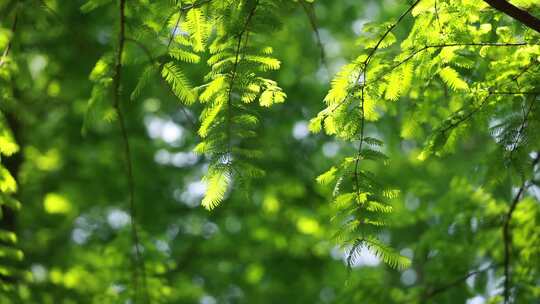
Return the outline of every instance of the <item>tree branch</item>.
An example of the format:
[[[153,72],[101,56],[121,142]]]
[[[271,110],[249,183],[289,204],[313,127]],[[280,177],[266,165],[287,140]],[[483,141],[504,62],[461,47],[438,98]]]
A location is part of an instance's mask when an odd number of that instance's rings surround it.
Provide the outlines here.
[[[198,8],[202,6],[211,2],[213,1],[211,0],[203,0],[180,8],[178,12],[178,17],[173,28],[173,30],[171,34],[170,35],[167,45],[167,49],[169,49],[178,28],[182,14],[192,9]],[[171,16],[174,15],[174,11],[171,15]],[[171,18],[169,17],[166,19],[168,20]]]
[[[134,303],[136,303],[139,286],[139,271],[141,272],[143,289],[146,303],[149,303],[146,280],[145,267],[139,245],[140,243],[136,222],[135,191],[133,171],[130,144],[124,117],[120,104],[121,96],[120,84],[121,80],[122,64],[122,56],[126,39],[125,34],[125,12],[126,0],[119,0],[119,24],[118,47],[116,58],[115,71],[113,79],[113,106],[118,116],[118,121],[124,148],[124,154],[128,187],[129,199],[129,205],[131,220],[131,233],[132,241],[135,247],[135,258],[133,262],[133,273],[132,281],[134,292]]]
[[[124,42],[130,42],[137,46],[144,52],[148,59],[150,64],[155,65],[157,68],[160,74],[166,62],[166,61],[161,60],[161,56],[157,58],[153,56],[148,48],[141,42],[137,40],[132,38],[126,37]],[[197,124],[196,119],[192,117],[192,115],[182,106],[180,109],[186,118],[186,120],[191,126],[195,131]],[[161,81],[171,94],[176,98],[178,98],[171,87],[169,83],[164,80],[163,77],[159,77]]]
[[[509,16],[518,21],[524,25],[534,30],[540,34],[540,19],[530,14],[529,12],[525,11],[505,0],[483,0],[495,9]]]
[[[238,66],[241,60],[241,54],[242,50],[241,47],[243,38],[248,32],[249,25],[254,15],[259,2],[258,0],[257,0],[251,9],[244,25],[240,32],[238,33],[237,44],[235,52],[235,59],[233,65],[229,84],[227,102],[227,151],[229,159],[227,164],[230,165],[232,150],[232,112],[233,102],[232,95],[237,75]]]
[[[521,200],[521,198],[525,191],[527,187],[527,182],[525,179],[522,184],[517,193],[513,199],[509,210],[504,219],[503,228],[504,255],[504,288],[503,292],[504,296],[504,304],[509,303],[510,293],[510,285],[511,281],[510,274],[510,252],[512,245],[512,241],[510,228],[510,224],[512,217],[514,211]],[[532,165],[533,174],[535,166],[539,163],[540,159],[540,152],[537,152],[537,154],[533,160]]]
[[[484,272],[494,268],[494,267],[498,265],[493,264],[482,269],[480,269],[470,272],[459,278],[458,278],[451,282],[441,286],[433,289],[429,289],[424,293],[423,298],[425,300],[429,299],[435,296],[459,285],[466,281],[469,278],[473,276]]]
[[[307,3],[303,0],[299,1],[308,19],[315,37],[317,45],[320,51],[320,59],[321,63],[326,69],[329,74],[329,67],[326,59],[326,55],[323,43],[322,42],[315,12],[313,4]]]

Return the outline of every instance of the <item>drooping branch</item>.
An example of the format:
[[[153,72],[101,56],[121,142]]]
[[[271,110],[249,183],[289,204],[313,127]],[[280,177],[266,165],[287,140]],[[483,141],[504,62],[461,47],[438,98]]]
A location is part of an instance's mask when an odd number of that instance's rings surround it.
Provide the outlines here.
[[[363,106],[364,94],[364,90],[367,80],[367,69],[371,60],[376,54],[380,46],[385,39],[402,20],[419,4],[421,0],[416,0],[413,4],[409,6],[407,10],[401,14],[399,18],[390,26],[387,29],[379,39],[375,45],[371,50],[364,61],[360,64],[362,69],[358,74],[354,82],[355,85],[359,84],[361,78],[363,83],[362,82],[361,113],[361,120],[364,121]],[[352,90],[349,90],[346,95],[341,102],[336,105],[329,111],[324,115],[322,122],[324,124],[325,119],[334,111],[338,108],[349,99],[352,93]],[[360,140],[359,150],[361,150],[363,140]],[[363,132],[362,130],[361,138],[363,138]]]
[[[255,13],[259,1],[257,0],[251,9],[249,13],[242,29],[237,35],[237,43],[235,51],[235,59],[233,65],[229,84],[227,102],[227,152],[230,158],[232,151],[232,111],[233,103],[232,105],[233,91],[237,75],[237,71],[241,58],[241,49],[242,41],[245,35],[249,33],[248,29],[251,21]]]
[[[125,42],[130,42],[140,48],[148,59],[148,63],[154,65],[158,67],[158,71],[162,71],[166,62],[167,61],[160,60],[161,57],[154,57],[148,48],[141,42],[135,39],[129,37],[125,37]],[[196,128],[197,122],[190,114],[183,105],[180,109],[186,118],[186,119],[193,129],[194,131]],[[172,96],[176,96],[171,85],[167,82],[160,76],[161,83],[166,87],[168,91]]]
[[[527,188],[527,180],[524,180],[521,186],[516,194],[513,199],[509,210],[504,219],[503,226],[504,257],[504,288],[503,292],[504,298],[504,304],[508,304],[510,296],[510,286],[511,282],[510,271],[511,255],[510,253],[512,245],[512,239],[510,225],[514,211],[519,203]],[[533,173],[536,166],[540,161],[540,152],[538,152],[532,162],[532,167]]]
[[[358,74],[356,79],[355,84],[358,84],[362,78],[361,96],[360,105],[360,137],[358,150],[356,159],[355,163],[354,176],[354,181],[356,189],[357,194],[359,194],[359,184],[358,173],[364,139],[365,125],[365,90],[367,79],[367,73],[368,67],[372,59],[376,54],[380,46],[385,39],[400,22],[419,4],[421,0],[416,0],[406,11],[402,13],[395,23],[388,27],[384,33],[379,39],[362,64],[362,72]],[[347,100],[350,95],[351,91],[349,91],[347,97],[343,100]]]
[[[538,44],[523,42],[509,43],[487,42],[456,42],[454,43],[448,43],[427,45],[414,51],[409,55],[402,60],[398,62],[393,65],[387,70],[380,75],[375,79],[371,83],[376,82],[382,79],[397,68],[408,62],[416,56],[425,51],[432,49],[441,49],[449,47],[458,47],[462,46],[479,47],[518,47],[523,46],[538,45]]]
[[[540,33],[540,19],[532,15],[528,12],[516,6],[505,0],[483,0],[495,9],[509,16],[518,21],[524,25],[536,31],[536,32]]]
[[[360,124],[358,149],[357,150],[352,180],[354,186],[354,190],[356,194],[356,200],[359,200],[360,194],[360,181],[359,177],[360,173],[360,161],[362,157],[362,153],[365,136],[365,91],[367,79],[367,75],[368,67],[372,59],[375,55],[383,41],[402,20],[419,4],[421,0],[416,0],[406,11],[402,13],[395,23],[388,27],[378,40],[374,47],[369,53],[366,58],[361,64],[361,70],[355,80],[355,85],[359,84],[362,80],[361,88],[361,92],[359,108]],[[355,245],[349,254],[347,261],[349,269],[352,256],[357,247],[361,245],[366,240],[363,238],[355,240]],[[351,95],[351,90],[350,90],[342,102],[345,102]],[[359,205],[358,212],[362,212],[362,204],[358,201]]]
[[[113,106],[118,116],[118,122],[124,149],[124,157],[126,168],[126,176],[128,185],[129,205],[131,220],[131,234],[132,240],[135,250],[135,256],[132,269],[132,282],[135,296],[134,303],[138,295],[139,285],[139,274],[142,277],[143,293],[145,297],[145,302],[149,304],[146,280],[145,266],[140,249],[140,243],[138,231],[136,223],[137,214],[135,204],[135,190],[132,161],[131,156],[131,151],[128,134],[122,109],[121,108],[121,93],[120,86],[122,74],[122,56],[126,39],[125,34],[125,12],[126,0],[120,0],[119,5],[119,24],[118,45],[113,81]]]
[[[487,271],[496,267],[497,265],[493,264],[486,267],[482,269],[480,269],[470,272],[459,278],[455,279],[455,280],[448,283],[432,289],[428,289],[423,295],[423,300],[427,300],[437,295],[445,292],[461,284],[471,277]]]
[[[320,59],[321,63],[326,69],[329,73],[329,68],[324,47],[321,38],[318,24],[313,4],[303,1],[299,1],[308,19],[316,40],[317,45],[320,51]]]

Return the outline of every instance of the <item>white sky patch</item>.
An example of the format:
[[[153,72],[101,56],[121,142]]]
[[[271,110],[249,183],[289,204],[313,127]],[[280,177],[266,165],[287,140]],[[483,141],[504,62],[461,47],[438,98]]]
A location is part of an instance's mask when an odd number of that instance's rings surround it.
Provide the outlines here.
[[[215,298],[209,295],[202,296],[199,302],[201,304],[216,304],[217,302]]]
[[[404,256],[412,260],[414,256],[414,253],[412,249],[408,248],[405,248],[400,251],[400,255]]]
[[[419,206],[420,205],[420,201],[418,197],[417,197],[413,194],[409,192],[407,194],[405,198],[405,206],[408,210],[412,211],[416,210]]]
[[[111,227],[112,228],[117,230],[122,228],[129,224],[130,220],[130,218],[129,214],[122,210],[118,209],[113,209],[108,212],[107,217],[107,222]]]
[[[154,161],[159,164],[162,165],[164,165],[169,164],[171,157],[170,153],[167,150],[161,149],[157,151],[154,156]]]
[[[196,153],[192,152],[180,152],[172,154],[171,153],[171,157],[170,161],[173,166],[178,167],[184,167],[193,165],[198,161],[198,157]]]
[[[370,20],[374,20],[379,14],[379,5],[378,1],[371,1],[364,6],[364,10],[366,18]],[[390,6],[396,2],[393,0],[385,0],[385,6]]]
[[[173,145],[177,145],[183,139],[184,130],[181,126],[169,119],[165,119],[155,116],[148,116],[144,119],[148,135],[153,139],[160,139],[169,144]]]
[[[218,225],[212,222],[207,222],[203,225],[202,230],[202,234],[204,238],[208,239],[212,237],[215,234],[219,232],[219,228]]]
[[[364,25],[369,21],[366,19],[361,18],[356,20],[352,23],[351,27],[353,31],[356,35],[360,35],[362,32]]]
[[[197,154],[193,152],[182,152],[172,153],[164,149],[159,149],[154,156],[154,161],[161,165],[171,165],[180,168],[191,166],[196,164],[199,158]]]
[[[402,274],[400,279],[403,284],[407,286],[411,286],[412,285],[416,282],[417,278],[417,273],[412,269],[406,269]]]
[[[298,140],[300,140],[306,138],[309,134],[308,122],[306,121],[299,121],[294,124],[292,132],[294,138]]]
[[[170,248],[169,244],[165,241],[163,240],[156,240],[155,243],[156,249],[161,252],[167,254],[167,255],[170,254]]]
[[[325,52],[328,57],[335,57],[339,55],[341,51],[341,47],[339,43],[332,35],[329,31],[323,28],[319,30],[321,41],[325,48]]]
[[[476,296],[467,300],[466,304],[482,304],[486,303],[486,299],[484,297],[480,296]]]
[[[344,250],[338,246],[334,246],[331,250],[330,253],[331,257],[335,260],[342,260],[346,256]]]
[[[194,182],[189,182],[185,190],[177,189],[173,192],[173,196],[175,200],[189,207],[194,208],[199,206],[202,198],[206,192],[207,186],[205,182],[201,181],[196,181]]]
[[[378,266],[380,263],[380,259],[372,252],[364,246],[360,247],[362,248],[356,249],[360,251],[358,255],[358,258],[354,259],[351,263],[351,267],[356,268],[364,266],[373,267]],[[344,260],[346,264],[346,259],[346,255]]]
[[[29,67],[30,73],[33,79],[36,79],[45,68],[46,67],[48,62],[46,57],[42,55],[39,54],[32,57],[29,63]]]
[[[37,282],[44,282],[47,278],[47,274],[48,274],[47,270],[43,265],[39,264],[32,264],[31,267],[32,276],[34,281]]]
[[[75,228],[72,232],[72,240],[76,243],[80,245],[86,243],[91,234],[91,232],[90,231],[79,228]]]
[[[324,155],[329,158],[336,156],[339,151],[340,148],[339,144],[333,141],[332,142],[328,142],[323,145],[322,150]]]

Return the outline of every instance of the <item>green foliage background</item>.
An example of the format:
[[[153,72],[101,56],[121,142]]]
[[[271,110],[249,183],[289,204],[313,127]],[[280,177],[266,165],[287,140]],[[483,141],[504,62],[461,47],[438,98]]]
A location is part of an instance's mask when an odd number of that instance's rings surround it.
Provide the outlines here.
[[[0,200],[2,215],[0,230],[0,303],[540,303],[540,213],[538,179],[540,108],[540,34],[478,0],[365,1],[219,0],[212,1],[0,0]],[[540,16],[540,6],[533,0],[510,1],[535,16]]]

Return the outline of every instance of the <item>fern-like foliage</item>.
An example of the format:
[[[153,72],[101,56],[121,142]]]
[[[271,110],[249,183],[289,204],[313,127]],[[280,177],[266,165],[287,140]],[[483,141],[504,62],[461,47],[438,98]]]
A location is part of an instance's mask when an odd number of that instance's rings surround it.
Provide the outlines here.
[[[7,291],[14,288],[13,282],[24,277],[26,273],[15,266],[19,262],[23,259],[23,252],[17,248],[17,237],[15,233],[0,226],[0,290]],[[17,191],[17,183],[7,168],[0,163],[0,220],[2,219],[4,210],[9,210],[15,212],[21,208],[21,203],[12,196]],[[19,148],[1,112],[0,113],[0,161],[4,157],[9,157],[18,152]]]
[[[201,205],[208,209],[213,209],[222,201],[228,188],[234,179],[241,185],[247,185],[252,178],[263,176],[264,172],[253,164],[253,159],[260,157],[261,153],[254,145],[257,136],[256,129],[259,120],[255,113],[254,106],[256,102],[263,107],[268,107],[274,104],[284,102],[286,96],[276,82],[263,76],[264,72],[275,70],[280,67],[280,61],[272,57],[272,49],[259,42],[260,36],[257,32],[271,29],[275,24],[274,16],[277,9],[277,1],[226,1],[227,5],[209,5],[207,17],[202,17],[197,13],[186,19],[189,36],[193,43],[193,50],[199,52],[205,50],[210,55],[207,61],[211,71],[205,76],[207,83],[197,88],[199,102],[205,106],[200,116],[200,126],[198,133],[202,140],[195,150],[199,153],[207,155],[210,162],[209,170],[204,178],[208,188]],[[212,40],[208,40],[208,24],[212,24],[212,29],[216,33]]]
[[[343,67],[333,80],[330,90],[325,98],[327,107],[311,120],[310,127],[313,132],[321,131],[358,145],[356,156],[346,158],[338,165],[319,177],[319,181],[333,188],[336,215],[334,219],[340,227],[334,237],[339,244],[352,247],[347,258],[349,268],[358,253],[358,249],[364,247],[370,250],[390,266],[396,268],[408,267],[410,261],[396,253],[376,237],[387,224],[384,215],[392,211],[389,200],[395,198],[396,193],[378,181],[374,173],[367,168],[367,161],[381,165],[386,163],[387,157],[379,149],[383,143],[378,139],[366,136],[365,128],[367,123],[378,120],[379,114],[377,107],[387,100],[392,102],[408,92],[412,79],[413,65],[403,65],[389,73],[383,74],[385,64],[376,57],[376,52],[394,46],[396,39],[387,27],[379,27],[368,25],[366,28],[372,38],[363,38],[359,41],[364,47],[362,53],[351,63]],[[374,77],[379,77],[380,81],[376,83],[369,81]]]
[[[311,122],[310,127],[313,132],[324,132],[346,141],[355,142],[358,146],[357,156],[347,158],[340,164],[319,177],[320,182],[334,187],[335,199],[342,231],[337,234],[339,242],[358,248],[364,246],[373,250],[392,266],[398,265],[399,258],[388,258],[391,251],[375,248],[381,244],[375,241],[370,246],[367,240],[375,236],[364,227],[384,227],[384,213],[390,210],[384,203],[383,186],[378,184],[377,179],[364,165],[367,160],[385,163],[384,154],[370,148],[365,133],[365,124],[379,120],[380,115],[390,115],[388,110],[395,110],[394,102],[400,99],[411,100],[415,105],[411,107],[399,107],[405,112],[401,134],[404,138],[424,141],[424,149],[417,152],[416,157],[421,161],[431,156],[452,152],[461,142],[473,133],[471,127],[474,121],[475,132],[489,132],[503,150],[507,164],[522,176],[530,166],[530,155],[540,149],[536,135],[531,132],[537,128],[538,109],[537,104],[539,94],[538,63],[540,36],[528,31],[524,33],[508,24],[501,24],[494,30],[489,17],[469,13],[483,11],[488,6],[484,1],[463,1],[428,0],[412,2],[392,24],[367,24],[358,41],[361,53],[338,72],[325,99],[326,107]],[[394,29],[404,24],[403,20],[411,17],[415,20],[405,36],[396,38]],[[425,139],[424,130],[432,134]],[[439,31],[425,31],[435,27]]]
[[[208,209],[215,208],[224,198],[226,191],[234,180],[240,185],[248,185],[252,178],[261,176],[265,173],[254,164],[254,160],[263,154],[256,148],[258,118],[257,107],[268,107],[285,101],[286,95],[274,80],[267,78],[267,73],[279,69],[281,62],[272,56],[273,51],[264,40],[265,35],[279,27],[279,13],[286,7],[294,4],[283,0],[250,0],[236,1],[227,0],[223,1],[185,1],[145,3],[134,7],[127,18],[138,18],[148,21],[128,33],[127,43],[134,46],[126,48],[122,61],[122,66],[142,64],[141,76],[131,92],[131,100],[137,100],[159,75],[170,90],[184,106],[191,106],[196,112],[199,108],[196,102],[201,105],[200,122],[197,132],[201,140],[194,150],[209,157],[209,170],[204,179],[209,189],[201,204]],[[104,55],[97,63],[90,76],[94,86],[88,106],[85,128],[91,121],[115,119],[115,112],[109,100],[112,81],[114,76],[113,59],[112,55]],[[201,58],[205,58],[208,69],[204,84],[194,87],[183,67],[187,64],[200,64]],[[82,8],[86,11],[105,5],[101,1],[91,0]]]
[[[355,262],[362,247],[370,250],[389,266],[402,269],[408,267],[411,262],[406,258],[401,256],[377,238],[378,233],[387,226],[385,215],[392,212],[393,208],[388,202],[399,195],[399,191],[388,188],[378,182],[376,176],[370,170],[361,168],[366,161],[377,162],[384,162],[387,157],[375,148],[383,144],[375,138],[365,137],[363,141],[367,147],[361,149],[357,156],[345,158],[339,166],[335,166],[318,177],[317,181],[322,185],[333,188],[334,197],[332,204],[336,213],[333,220],[339,227],[334,236],[336,242],[342,246],[351,248],[347,258],[347,263],[350,268]]]

